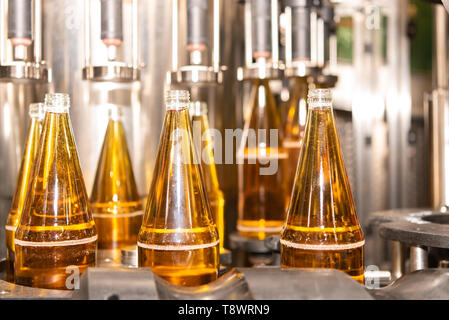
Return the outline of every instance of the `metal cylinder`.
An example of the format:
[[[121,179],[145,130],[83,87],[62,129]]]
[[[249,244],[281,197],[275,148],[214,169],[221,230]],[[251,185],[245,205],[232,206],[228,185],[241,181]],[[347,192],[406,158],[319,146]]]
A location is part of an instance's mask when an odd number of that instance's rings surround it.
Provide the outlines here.
[[[405,251],[404,244],[398,241],[392,241],[391,246],[392,251],[391,249],[392,272],[392,276],[396,279],[400,278],[405,272]]]
[[[288,0],[286,4],[291,8],[292,16],[292,60],[310,60],[311,55],[310,44],[310,13],[312,1],[310,0]]]
[[[447,159],[448,149],[447,144],[445,140],[448,135],[449,126],[448,115],[449,111],[448,102],[448,91],[449,87],[447,73],[449,69],[448,59],[449,57],[448,43],[449,23],[449,17],[443,6],[439,5],[434,5],[434,29],[433,72],[433,92],[430,125],[431,129],[431,177],[432,193],[432,207],[448,209],[449,205],[449,196],[448,165],[449,159]]]
[[[321,16],[324,22],[323,35],[323,41],[324,59],[325,63],[329,61],[330,55],[330,40],[331,34],[335,32],[334,13],[334,7],[330,5],[327,5],[322,7],[321,12]]]
[[[122,21],[123,17],[122,6],[122,0],[101,0],[101,39],[112,39],[123,40],[123,26]]]
[[[271,46],[271,0],[251,0],[252,41],[253,55],[256,59],[260,57],[267,58],[270,56]]]
[[[426,247],[417,245],[414,245],[410,247],[410,272],[412,272],[418,270],[426,269],[428,266],[428,252]]]
[[[31,0],[8,0],[8,39],[32,39],[32,17],[31,19],[32,5]]]
[[[208,37],[207,33],[208,29],[208,0],[187,0],[187,42],[188,46],[192,46],[194,50],[203,49],[207,43]]]

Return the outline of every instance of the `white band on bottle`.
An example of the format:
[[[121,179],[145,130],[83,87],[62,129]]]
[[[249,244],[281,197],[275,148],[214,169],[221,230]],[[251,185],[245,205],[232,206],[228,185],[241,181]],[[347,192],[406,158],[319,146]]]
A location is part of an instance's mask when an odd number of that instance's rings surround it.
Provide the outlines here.
[[[286,148],[300,148],[302,146],[302,142],[300,141],[284,141],[283,143],[283,147]]]
[[[364,240],[355,243],[345,244],[301,244],[288,241],[280,239],[281,244],[292,248],[304,250],[328,251],[337,251],[355,249],[364,246],[365,242]]]
[[[14,233],[17,229],[17,226],[5,225],[5,230],[9,231],[13,231]]]
[[[16,239],[15,240],[15,244],[17,245],[29,247],[50,247],[63,246],[67,246],[80,245],[89,243],[94,242],[98,239],[96,234],[95,236],[88,238],[76,240],[53,241],[49,242],[24,241]]]
[[[213,247],[218,245],[219,244],[219,240],[216,241],[211,243],[200,244],[198,245],[165,245],[147,244],[139,242],[137,242],[137,245],[142,248],[153,250],[172,251],[185,251],[203,249]]]
[[[279,232],[282,230],[282,226],[265,227],[259,226],[261,227],[257,226],[252,227],[248,226],[237,225],[237,229],[238,231],[247,232]]]
[[[96,218],[108,218],[112,219],[113,218],[123,218],[139,216],[143,215],[145,213],[141,210],[139,211],[138,211],[127,213],[120,213],[116,214],[112,213],[93,213],[93,217]]]

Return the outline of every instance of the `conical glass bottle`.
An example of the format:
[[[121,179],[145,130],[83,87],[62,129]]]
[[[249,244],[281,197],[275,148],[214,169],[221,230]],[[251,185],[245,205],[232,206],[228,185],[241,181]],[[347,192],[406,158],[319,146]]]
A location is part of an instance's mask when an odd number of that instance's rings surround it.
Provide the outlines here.
[[[203,178],[212,216],[213,217],[218,230],[220,243],[220,253],[226,252],[223,245],[224,241],[224,206],[225,202],[223,194],[219,186],[215,162],[212,137],[210,131],[208,116],[207,104],[204,102],[195,102],[190,105],[190,113],[192,121],[194,142],[201,165]],[[198,136],[196,137],[195,132]]]
[[[251,96],[250,116],[246,121],[243,133],[243,139],[238,151],[239,165],[239,218],[237,224],[237,229],[241,235],[262,240],[268,236],[280,233],[285,220],[285,213],[289,198],[289,194],[286,177],[286,170],[288,156],[283,146],[282,130],[274,99],[269,87],[268,79],[258,79],[254,81]],[[277,133],[277,140],[271,137],[272,132]]]
[[[107,254],[104,258],[112,259],[115,263],[120,263],[120,249],[136,244],[143,216],[142,204],[138,193],[127,144],[124,126],[121,118],[121,109],[117,106],[112,106],[109,111],[109,119],[91,194],[90,203],[98,234],[98,249],[104,249]]]
[[[16,187],[11,207],[5,227],[6,235],[7,262],[6,265],[6,280],[10,282],[14,282],[14,262],[15,258],[14,239],[15,234],[23,208],[28,187],[30,184],[30,178],[42,129],[42,121],[44,117],[44,107],[43,103],[32,103],[29,108],[29,114],[31,119],[25,147]]]
[[[166,113],[157,155],[155,168],[147,202],[144,219],[138,237],[138,259],[139,267],[151,267],[154,273],[174,284],[182,286],[192,286],[201,285],[215,280],[218,276],[219,258],[219,239],[217,229],[211,214],[200,167],[196,154],[192,137],[189,112],[189,92],[182,91],[166,91]]]
[[[22,215],[15,236],[16,261],[16,283],[29,286],[52,289],[76,289],[79,285],[79,275],[83,273],[87,267],[95,265],[96,256],[97,236],[94,222],[89,208],[88,199],[80,166],[69,115],[70,100],[68,94],[47,94],[45,98],[45,115],[42,132]]]
[[[281,235],[281,266],[285,268],[291,267],[304,268],[334,268],[345,272],[355,280],[363,282],[364,276],[364,235],[360,226],[344,164],[333,116],[331,89],[318,89],[309,91],[309,110],[303,147],[301,151],[293,192],[288,210],[287,221]]]
[[[288,192],[291,192],[293,187],[300,151],[304,136],[307,112],[307,103],[308,83],[306,77],[295,77],[293,81],[294,81],[293,89],[290,94],[287,111],[284,123],[283,132],[284,136],[283,145],[288,154],[288,165],[286,170],[287,172],[286,176],[288,180]]]

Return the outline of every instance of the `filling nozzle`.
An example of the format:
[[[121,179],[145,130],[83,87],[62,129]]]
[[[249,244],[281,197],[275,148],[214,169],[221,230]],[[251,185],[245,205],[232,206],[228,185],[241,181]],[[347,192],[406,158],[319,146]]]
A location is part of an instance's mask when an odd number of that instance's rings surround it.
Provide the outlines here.
[[[32,9],[32,5],[31,0],[8,0],[8,38],[11,42],[14,51],[13,54],[14,60],[27,60],[27,49],[32,43],[32,21],[31,17]]]
[[[310,17],[312,4],[312,0],[288,0],[286,3],[287,6],[291,8],[292,18],[291,28],[292,40],[292,60],[298,62],[305,62],[310,61],[311,57],[311,37],[310,35],[311,31],[310,26],[311,21]]]
[[[258,59],[264,59],[264,61],[271,56],[271,0],[251,0],[251,9],[252,31],[252,37],[253,57],[258,61],[262,61]]]
[[[101,39],[107,47],[108,60],[113,61],[117,58],[117,48],[122,44],[123,40],[123,0],[101,0]]]
[[[203,61],[202,55],[207,49],[208,36],[207,32],[208,28],[208,10],[209,5],[208,0],[187,0],[187,49],[190,53],[190,60],[192,64],[197,65],[201,65]]]

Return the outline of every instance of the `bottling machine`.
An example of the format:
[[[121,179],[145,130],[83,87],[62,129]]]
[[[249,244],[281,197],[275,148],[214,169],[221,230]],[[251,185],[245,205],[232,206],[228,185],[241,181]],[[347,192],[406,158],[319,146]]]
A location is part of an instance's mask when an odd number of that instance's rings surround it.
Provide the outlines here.
[[[238,299],[242,300],[301,299],[449,299],[449,197],[448,142],[448,61],[449,3],[444,0],[169,0],[0,0],[0,178],[0,299],[192,299]],[[88,267],[83,265],[82,274],[67,272],[66,291],[47,284],[49,278],[23,276],[28,261],[26,246],[41,241],[26,238],[26,230],[44,230],[21,220],[16,238],[23,282],[6,279],[7,257],[5,242],[5,226],[15,191],[28,130],[28,105],[45,101],[48,115],[62,116],[56,103],[70,104],[70,124],[61,132],[77,141],[69,153],[79,156],[81,172],[65,171],[81,196],[67,202],[48,202],[55,211],[53,228],[91,223],[96,217],[71,218],[78,208],[103,207],[96,215],[137,213],[145,220],[133,245],[111,244],[109,249],[97,248],[94,266],[90,247]],[[104,203],[86,198],[97,185],[99,162],[112,178],[120,169],[106,163],[128,152],[124,159],[131,167],[124,180],[114,179],[117,188],[131,180],[139,206],[121,212],[124,203],[115,192]],[[206,249],[213,262],[213,281],[193,280],[194,286],[157,272],[150,260],[162,249],[160,261],[176,261],[179,274],[206,263]],[[107,124],[119,117],[123,127],[118,135],[127,142],[115,157],[108,158],[104,132],[113,132]],[[89,238],[80,231],[76,241],[97,241],[97,232],[110,233],[118,240],[118,232],[128,232],[116,218],[96,229],[89,225]],[[48,216],[47,206],[31,205],[41,194],[39,179],[48,180],[43,159],[37,167],[35,189],[29,188],[27,215],[42,208]],[[319,118],[315,123],[316,141],[311,138],[308,115],[328,107],[334,126]],[[321,186],[322,194],[310,192],[308,222],[300,211],[307,189],[306,177],[312,186]],[[295,256],[307,253],[297,250],[314,251],[308,269],[287,266]],[[334,225],[313,225],[310,217],[314,210],[324,215],[332,211]],[[188,144],[176,143],[180,136],[164,136],[164,132],[182,128],[192,129]],[[184,169],[181,155],[186,145],[192,158],[200,159],[200,164]],[[283,172],[264,176],[262,160],[274,161]],[[357,261],[344,266],[317,261],[327,249],[331,261]],[[192,128],[174,113],[188,108],[192,119]],[[195,118],[210,131],[195,137]],[[204,250],[193,264],[189,250]],[[284,231],[290,227],[298,232],[292,241]],[[265,137],[258,130],[276,130],[274,136]],[[318,243],[301,242],[301,231],[309,241],[316,236]],[[334,153],[326,153],[325,144],[337,145]],[[54,237],[62,247],[70,245],[65,238]],[[60,168],[69,160],[54,156]],[[50,159],[43,147],[39,158]],[[200,237],[207,228],[209,242]],[[36,246],[51,247],[51,240]],[[319,161],[322,170],[313,171]],[[359,273],[350,273],[355,264]],[[328,162],[317,156],[328,155]],[[330,245],[331,237],[340,237]],[[45,136],[51,140],[50,128]],[[257,131],[253,138],[250,129]]]

